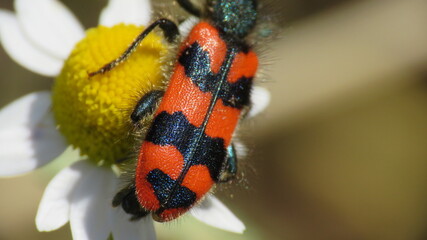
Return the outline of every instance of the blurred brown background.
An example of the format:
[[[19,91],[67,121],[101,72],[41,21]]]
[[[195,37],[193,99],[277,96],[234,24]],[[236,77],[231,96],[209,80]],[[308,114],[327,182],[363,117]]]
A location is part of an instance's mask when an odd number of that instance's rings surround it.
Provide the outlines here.
[[[285,0],[274,2],[280,8],[279,23],[283,28],[280,38],[269,46],[271,52],[262,57],[270,64],[267,68],[268,81],[260,84],[272,91],[272,102],[267,111],[256,119],[244,125],[240,135],[248,142],[253,153],[243,164],[244,180],[236,186],[224,186],[219,197],[246,223],[247,231],[241,236],[210,228],[189,218],[157,228],[159,239],[242,239],[333,240],[344,239],[367,240],[373,239],[410,240],[427,239],[427,23],[427,0],[372,1],[304,0]],[[0,239],[71,239],[68,226],[51,233],[37,233],[34,223],[35,213],[44,188],[55,172],[49,167],[23,177],[0,180]],[[0,107],[16,98],[32,91],[51,88],[52,80],[38,76],[18,66],[0,49]],[[99,12],[107,1],[62,0],[88,28],[96,25]],[[11,0],[0,0],[0,8],[13,9]]]

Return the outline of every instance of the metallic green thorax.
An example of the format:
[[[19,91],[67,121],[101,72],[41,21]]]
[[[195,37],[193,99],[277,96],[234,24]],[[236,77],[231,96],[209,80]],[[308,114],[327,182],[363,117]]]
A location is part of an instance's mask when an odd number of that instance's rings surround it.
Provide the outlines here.
[[[217,28],[221,29],[225,34],[230,35],[237,38],[243,38],[248,35],[248,34],[256,24],[257,16],[257,5],[255,0],[218,0],[212,2],[213,11],[212,12],[212,18]]]

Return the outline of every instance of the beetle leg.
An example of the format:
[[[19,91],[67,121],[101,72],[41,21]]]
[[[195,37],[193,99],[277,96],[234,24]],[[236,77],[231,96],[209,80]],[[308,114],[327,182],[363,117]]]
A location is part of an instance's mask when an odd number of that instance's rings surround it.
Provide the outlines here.
[[[130,117],[133,123],[135,124],[148,115],[153,113],[158,102],[163,96],[164,95],[164,91],[160,90],[152,90],[141,97],[133,111]]]
[[[88,73],[89,77],[94,76],[98,74],[102,74],[109,71],[127,59],[136,49],[142,41],[155,27],[159,26],[162,30],[167,41],[170,42],[174,42],[179,35],[179,31],[177,25],[172,21],[168,19],[163,18],[157,20],[149,26],[139,35],[137,37],[125,51],[123,54],[116,59],[105,65],[97,71]]]
[[[235,144],[230,144],[227,149],[227,157],[225,162],[219,178],[219,182],[226,182],[230,181],[236,177],[237,171],[237,158],[236,151],[234,145]]]
[[[137,199],[135,192],[135,186],[132,184],[127,187],[123,189],[115,195],[115,196],[112,203],[114,207],[121,205],[123,209],[126,213],[130,214],[133,216],[129,219],[132,221],[138,220],[148,215],[150,213],[149,212],[142,208],[140,204]]]

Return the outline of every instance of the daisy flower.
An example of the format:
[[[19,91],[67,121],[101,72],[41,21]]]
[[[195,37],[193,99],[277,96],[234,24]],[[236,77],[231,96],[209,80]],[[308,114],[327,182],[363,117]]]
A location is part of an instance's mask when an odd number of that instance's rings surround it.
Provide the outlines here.
[[[154,33],[147,37],[131,57],[112,71],[88,79],[88,72],[96,70],[120,55],[149,22],[151,9],[149,1],[143,0],[110,0],[101,13],[98,27],[85,31],[73,14],[57,0],[14,0],[16,13],[0,9],[0,43],[13,60],[24,67],[38,74],[55,78],[52,92],[37,92],[26,95],[4,107],[0,112],[0,176],[8,177],[27,173],[50,162],[61,154],[70,145],[79,150],[84,159],[76,162],[59,172],[47,186],[41,201],[36,218],[36,226],[39,231],[53,231],[70,222],[71,231],[74,239],[106,239],[111,236],[115,239],[156,239],[152,219],[148,217],[136,222],[129,221],[129,217],[119,208],[112,208],[111,199],[118,190],[120,184],[114,168],[116,160],[126,157],[135,144],[135,138],[130,133],[133,127],[128,119],[132,108],[143,94],[162,84],[161,60],[168,51],[160,37]],[[199,220],[213,226],[229,231],[240,233],[245,229],[243,223],[224,206],[219,200],[209,195],[205,200],[190,213]],[[255,88],[253,94],[253,107],[248,115],[255,115],[268,105],[269,93],[261,88]]]

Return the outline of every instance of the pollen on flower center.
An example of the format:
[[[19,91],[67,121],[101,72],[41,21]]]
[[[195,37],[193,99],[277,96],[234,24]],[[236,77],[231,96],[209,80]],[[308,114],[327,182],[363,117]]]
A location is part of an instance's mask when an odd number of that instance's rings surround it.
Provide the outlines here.
[[[107,63],[120,56],[133,40],[144,29],[141,27],[120,24],[110,28],[101,26],[87,31],[86,37],[78,43],[64,64],[62,71],[56,80],[53,89],[53,112],[60,131],[66,138],[71,145],[80,149],[81,154],[98,163],[112,164],[116,160],[127,157],[134,144],[134,138],[130,133],[132,126],[129,117],[131,112],[142,95],[154,88],[162,84],[161,58],[166,52],[166,47],[159,36],[153,33],[148,35],[133,54],[124,62],[107,73],[96,75],[90,78],[87,73],[96,71]]]

